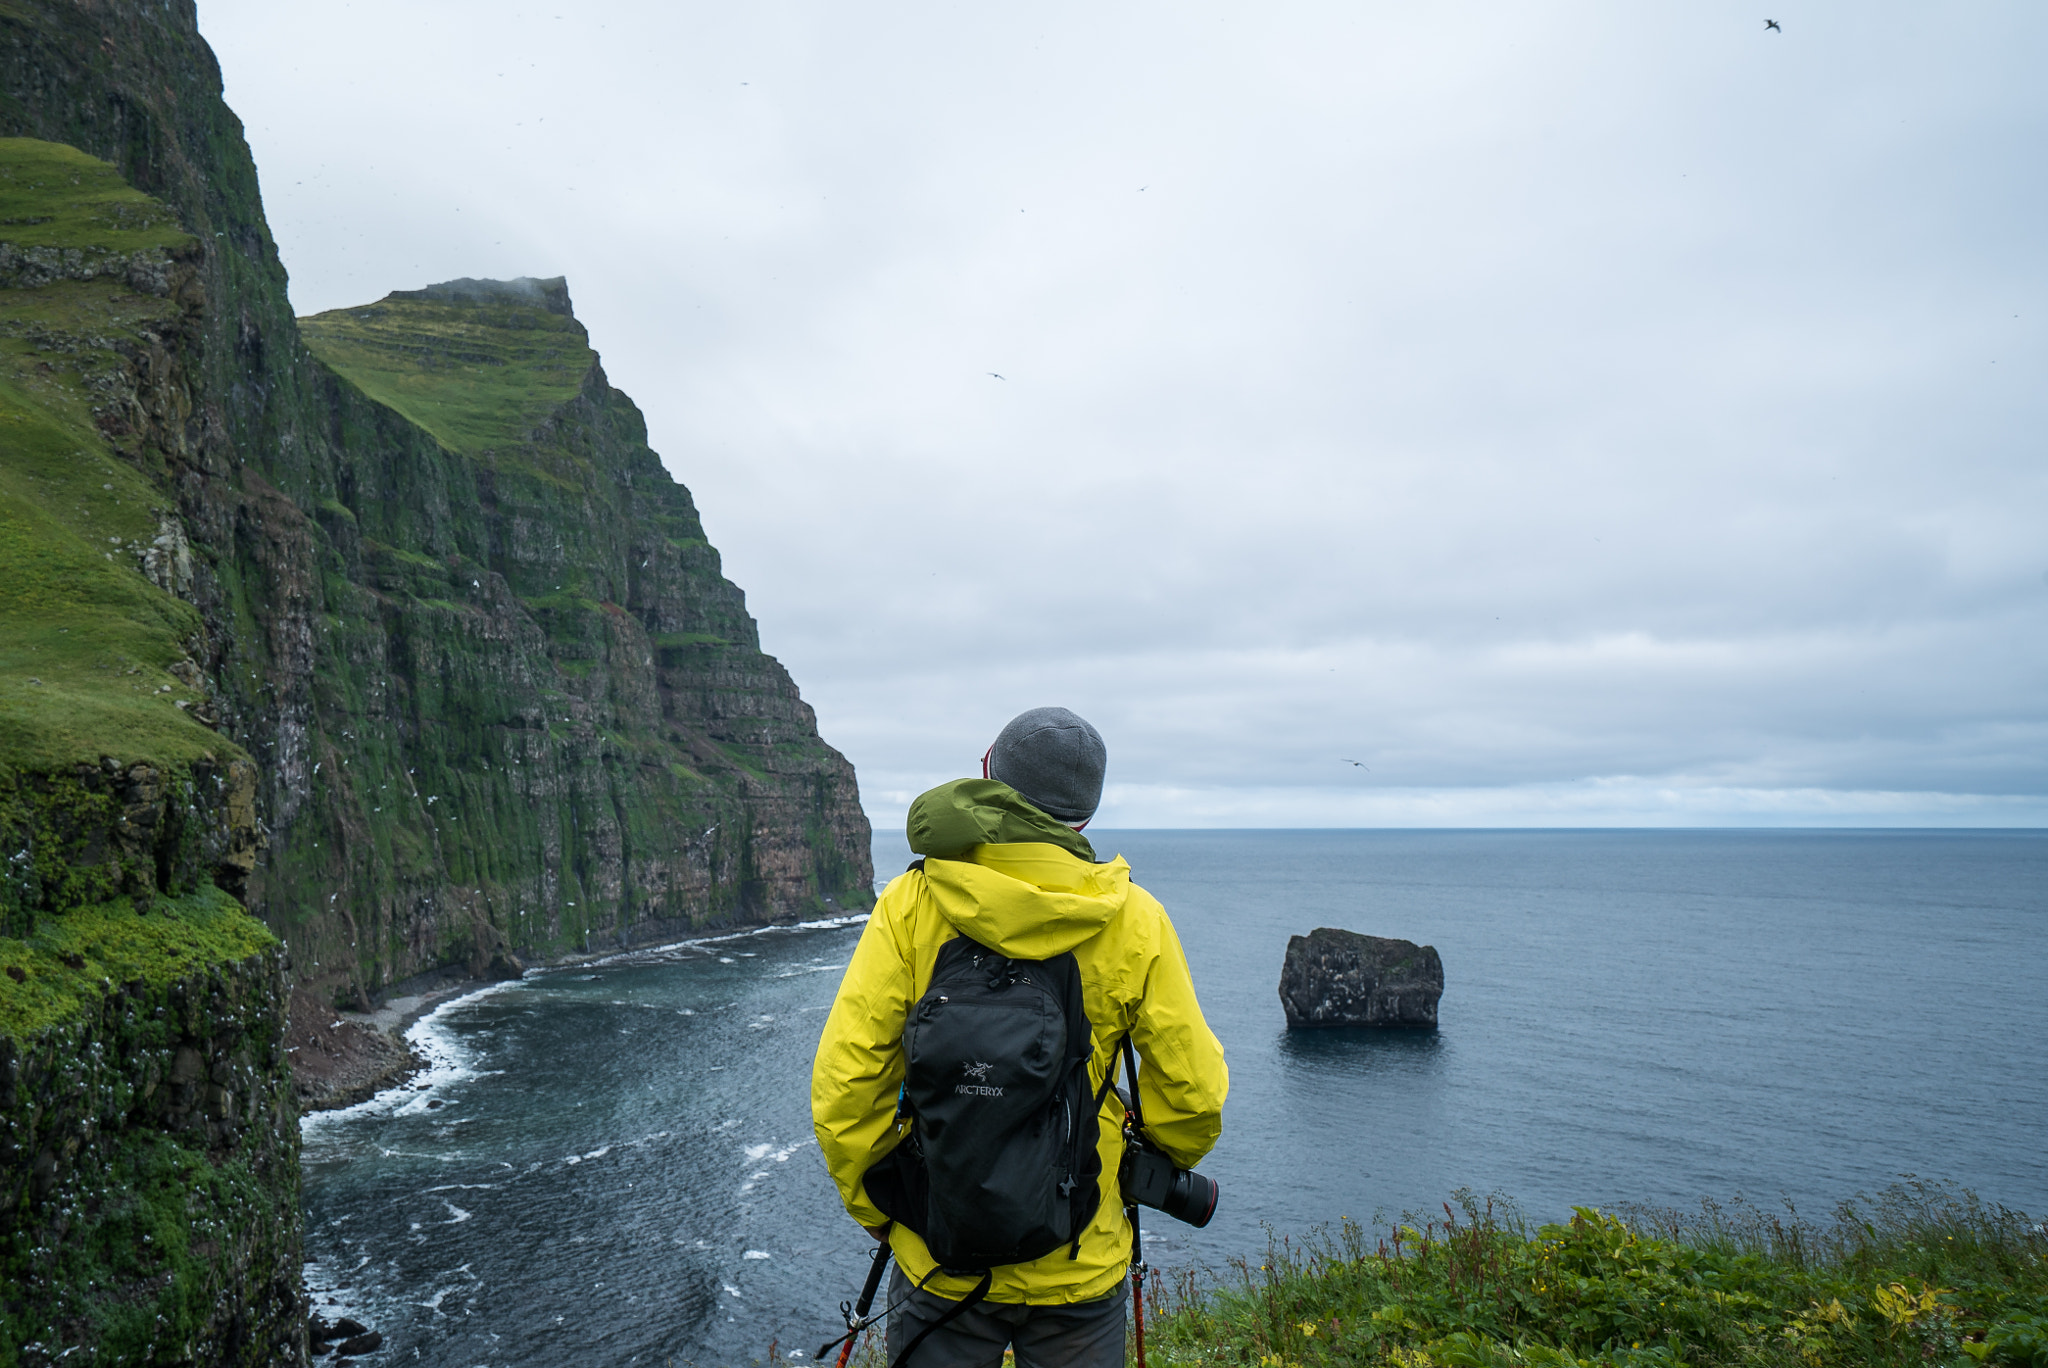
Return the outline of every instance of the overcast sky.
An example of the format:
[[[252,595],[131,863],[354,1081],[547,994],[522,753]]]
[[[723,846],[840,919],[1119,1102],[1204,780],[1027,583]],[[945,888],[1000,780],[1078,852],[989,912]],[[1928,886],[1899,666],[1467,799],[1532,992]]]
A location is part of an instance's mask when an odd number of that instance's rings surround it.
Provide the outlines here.
[[[301,314],[458,276],[564,275],[611,379],[635,398],[778,655],[857,768],[870,814],[894,825],[912,794],[967,771],[1013,712],[1059,702],[1094,720],[1111,748],[1104,825],[2048,824],[2048,80],[2048,8],[2033,0],[1936,5],[1889,0],[1464,0],[1235,4],[764,3],[201,0],[200,16],[248,133]]]

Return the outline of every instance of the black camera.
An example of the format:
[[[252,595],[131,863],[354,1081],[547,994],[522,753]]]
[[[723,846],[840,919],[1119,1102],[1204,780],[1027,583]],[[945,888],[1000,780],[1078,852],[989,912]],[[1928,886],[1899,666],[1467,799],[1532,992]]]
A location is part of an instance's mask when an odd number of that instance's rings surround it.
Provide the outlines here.
[[[1120,1174],[1122,1189],[1130,1201],[1155,1209],[1197,1228],[1206,1226],[1215,1212],[1219,1193],[1218,1184],[1195,1171],[1179,1168],[1155,1145],[1140,1133],[1131,1134]]]

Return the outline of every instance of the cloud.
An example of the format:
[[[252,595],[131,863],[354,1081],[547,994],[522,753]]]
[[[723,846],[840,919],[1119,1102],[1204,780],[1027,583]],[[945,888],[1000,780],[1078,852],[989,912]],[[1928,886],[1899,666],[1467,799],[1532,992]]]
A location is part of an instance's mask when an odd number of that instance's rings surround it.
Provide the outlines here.
[[[2048,487],[2041,179],[2028,173],[2048,112],[2033,66],[2048,16],[2014,3],[1959,14],[1822,0],[1778,33],[1714,7],[1323,4],[988,8],[596,4],[563,11],[385,1],[318,10],[226,0],[201,14],[256,152],[298,309],[308,313],[455,276],[565,275],[614,381],[635,396],[779,654],[858,768],[878,821],[923,785],[964,771],[1009,714],[1057,700],[1095,719],[1112,741],[1112,810],[1167,823],[1694,821],[2039,822],[2048,790]],[[1336,755],[1370,759],[1370,790],[1335,784]]]

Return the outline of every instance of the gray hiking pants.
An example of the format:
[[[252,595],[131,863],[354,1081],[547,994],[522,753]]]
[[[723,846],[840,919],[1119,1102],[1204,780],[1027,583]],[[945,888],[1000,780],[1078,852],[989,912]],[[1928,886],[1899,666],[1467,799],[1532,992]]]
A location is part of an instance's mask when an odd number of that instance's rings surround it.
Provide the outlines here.
[[[1126,1292],[1122,1285],[1110,1296],[1080,1304],[1028,1305],[984,1301],[971,1307],[923,1340],[904,1368],[1001,1368],[1005,1348],[1015,1348],[1015,1368],[1122,1368],[1125,1362]],[[957,1303],[917,1288],[893,1265],[888,1287],[886,1345],[891,1364],[918,1332],[939,1319]]]

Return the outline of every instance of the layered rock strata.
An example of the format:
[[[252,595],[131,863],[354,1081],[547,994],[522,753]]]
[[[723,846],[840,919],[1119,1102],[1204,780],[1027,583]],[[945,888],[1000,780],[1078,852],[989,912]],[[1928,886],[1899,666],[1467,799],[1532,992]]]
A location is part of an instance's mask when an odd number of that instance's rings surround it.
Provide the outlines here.
[[[285,939],[297,991],[317,1015],[432,970],[498,975],[561,952],[868,904],[872,877],[854,777],[759,636],[682,488],[661,467],[634,404],[609,384],[560,282],[456,282],[306,322],[293,319],[249,153],[188,0],[11,0],[0,7],[0,1115],[0,1360],[204,1363],[302,1362],[296,1114],[286,1032]],[[335,1088],[388,1064],[358,1051],[326,1071]]]
[[[0,217],[0,402],[40,435],[0,461],[15,536],[0,543],[0,573],[27,575],[53,546],[108,586],[79,595],[59,565],[34,603],[1,605],[0,838],[33,869],[0,881],[0,903],[17,933],[82,897],[166,895],[200,877],[234,889],[291,944],[300,973],[336,1002],[362,1005],[391,983],[445,964],[485,973],[497,962],[867,904],[872,874],[854,777],[759,636],[684,490],[661,467],[634,404],[609,384],[560,282],[455,282],[300,323],[292,318],[249,157],[188,3],[30,0],[0,10],[0,135],[18,135],[0,194],[21,202]],[[166,794],[152,821],[86,791],[111,786]]]

